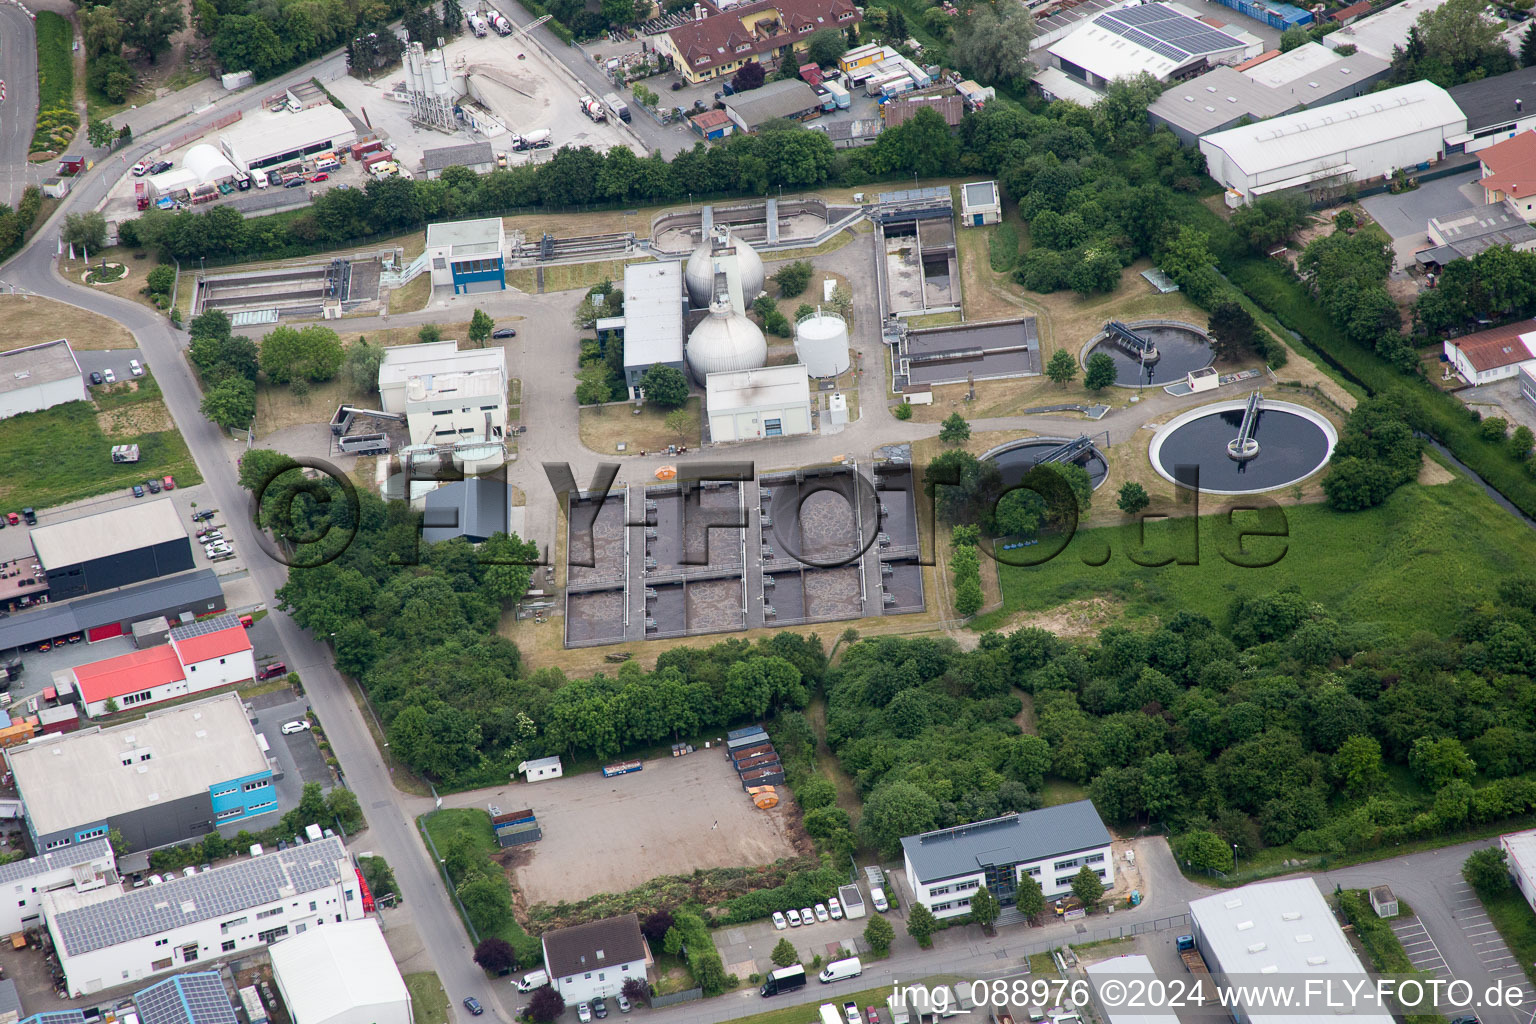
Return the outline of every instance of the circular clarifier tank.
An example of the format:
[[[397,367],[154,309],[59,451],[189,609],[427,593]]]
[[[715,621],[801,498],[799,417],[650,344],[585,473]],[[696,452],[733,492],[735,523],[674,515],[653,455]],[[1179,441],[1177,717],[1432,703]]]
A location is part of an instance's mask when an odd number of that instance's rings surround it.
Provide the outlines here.
[[[1294,484],[1314,474],[1326,464],[1338,439],[1333,425],[1318,412],[1291,403],[1265,401],[1260,405],[1252,435],[1259,449],[1251,458],[1237,459],[1229,453],[1229,446],[1239,435],[1247,403],[1246,398],[1197,408],[1179,415],[1158,430],[1150,442],[1149,455],[1153,466],[1162,477],[1182,486],[1193,482],[1188,471],[1176,467],[1198,467],[1198,488],[1203,493],[1230,495],[1261,493]]]
[[[1069,442],[1071,438],[1050,438],[1039,437],[1021,439],[998,446],[983,454],[982,460],[991,461],[997,466],[1005,486],[1011,487],[1017,484],[1039,461],[1043,456]],[[1095,446],[1086,456],[1079,457],[1076,461],[1086,469],[1092,486],[1097,489],[1107,477],[1107,461]]]
[[[1116,362],[1116,386],[1136,388],[1167,385],[1183,378],[1191,371],[1212,365],[1214,353],[1206,332],[1195,325],[1176,321],[1150,320],[1129,322],[1126,326],[1134,333],[1151,342],[1156,347],[1157,359],[1144,362],[1132,345],[1105,331],[1096,336],[1084,351],[1082,358],[1085,368],[1088,359],[1097,352],[1105,352]]]

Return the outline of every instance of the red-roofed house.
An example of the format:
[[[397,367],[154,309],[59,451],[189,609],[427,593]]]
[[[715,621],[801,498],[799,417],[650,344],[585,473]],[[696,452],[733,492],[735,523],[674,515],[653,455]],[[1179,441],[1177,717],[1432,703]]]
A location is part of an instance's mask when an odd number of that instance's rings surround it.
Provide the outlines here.
[[[1479,385],[1516,376],[1522,366],[1536,367],[1536,320],[1523,320],[1515,323],[1444,341],[1444,354],[1460,376],[1470,384]]]
[[[693,85],[734,74],[748,60],[765,60],[786,46],[803,51],[812,33],[827,28],[842,32],[862,19],[852,0],[756,0],[684,24],[654,38],[658,51],[671,57],[681,75]]]
[[[153,704],[251,679],[255,675],[253,648],[237,616],[224,614],[177,626],[170,631],[170,642],[71,669],[86,716],[92,717],[106,714],[109,700],[117,710]]]
[[[1507,201],[1527,223],[1536,222],[1536,130],[1529,130],[1479,152],[1483,177],[1480,182],[1485,192],[1485,203],[1492,204]]]
[[[1358,1],[1330,14],[1329,19],[1342,25],[1348,25],[1371,11],[1372,7],[1370,0],[1356,0]]]
[[[691,117],[690,121],[694,127],[704,138],[712,140],[724,138],[733,133],[736,124],[724,110],[709,109]]]

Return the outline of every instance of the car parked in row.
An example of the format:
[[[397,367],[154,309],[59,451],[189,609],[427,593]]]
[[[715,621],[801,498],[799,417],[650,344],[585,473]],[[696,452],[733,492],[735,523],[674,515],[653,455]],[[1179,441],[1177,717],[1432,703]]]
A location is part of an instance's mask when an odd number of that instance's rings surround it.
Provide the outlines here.
[[[115,383],[116,379],[115,373],[110,367],[103,372],[103,377],[106,383]]]
[[[592,1019],[592,1012],[586,1002],[579,1002],[576,1007],[578,1018],[580,1024],[591,1024]]]
[[[130,359],[129,364],[130,372],[132,376],[142,376],[144,373],[144,369],[140,362],[136,359]]]
[[[105,379],[99,371],[90,371],[89,378],[92,385],[101,385]]]

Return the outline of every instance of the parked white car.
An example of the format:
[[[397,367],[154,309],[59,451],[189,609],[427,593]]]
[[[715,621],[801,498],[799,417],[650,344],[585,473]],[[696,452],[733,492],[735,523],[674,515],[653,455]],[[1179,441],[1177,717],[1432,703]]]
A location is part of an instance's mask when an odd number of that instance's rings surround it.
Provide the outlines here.
[[[134,376],[141,376],[144,374],[144,370],[138,359],[131,359],[129,364],[131,374]]]
[[[103,377],[106,383],[115,383],[116,379],[114,371],[110,368],[103,371]]]
[[[813,910],[808,906],[801,909],[800,912],[803,923],[808,925],[814,923],[816,919]]]
[[[833,920],[839,920],[843,919],[844,915],[840,902],[836,897],[828,899],[827,905],[830,915]]]
[[[797,927],[802,923],[800,914],[798,910],[793,908],[787,911],[788,922],[791,927]]]
[[[227,544],[205,545],[205,555],[211,558],[233,554],[233,548]]]
[[[776,929],[783,930],[787,927],[787,920],[782,912],[775,911],[772,916],[773,924]]]
[[[296,720],[284,724],[281,728],[282,735],[290,735],[300,733],[309,729],[311,725],[305,720]]]
[[[577,1005],[577,1013],[580,1024],[591,1024],[592,1018],[591,1010],[586,1002],[579,1002]]]
[[[821,903],[817,903],[814,908],[815,917],[818,923],[827,923],[830,919],[827,907]]]

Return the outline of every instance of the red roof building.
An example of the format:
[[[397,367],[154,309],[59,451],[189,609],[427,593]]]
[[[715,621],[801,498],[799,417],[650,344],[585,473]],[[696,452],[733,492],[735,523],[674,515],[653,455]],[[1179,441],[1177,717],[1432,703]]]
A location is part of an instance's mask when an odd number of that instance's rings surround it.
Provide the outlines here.
[[[957,94],[937,96],[904,97],[890,100],[881,107],[886,129],[896,127],[912,117],[920,110],[925,108],[932,109],[941,116],[949,127],[954,128],[960,124],[965,114],[964,99]]]
[[[1478,152],[1483,176],[1480,182],[1484,190],[1486,203],[1490,204],[1508,201],[1528,224],[1536,220],[1536,130],[1529,130]]]
[[[842,32],[862,19],[852,0],[756,0],[679,26],[656,38],[657,49],[672,58],[679,72],[688,82],[696,84],[731,75],[746,62],[767,57],[787,45],[803,51],[810,36],[819,29],[832,28]]]
[[[1347,25],[1370,12],[1372,7],[1370,0],[1358,0],[1358,1],[1330,14],[1328,18],[1342,25]]]
[[[1536,365],[1536,320],[1522,320],[1511,324],[1444,341],[1444,355],[1464,380],[1471,384],[1477,385],[1515,376],[1522,365]]]
[[[172,627],[168,642],[71,669],[86,716],[93,717],[109,713],[108,701],[118,710],[153,704],[252,679],[255,674],[253,648],[237,615],[222,614]]]

